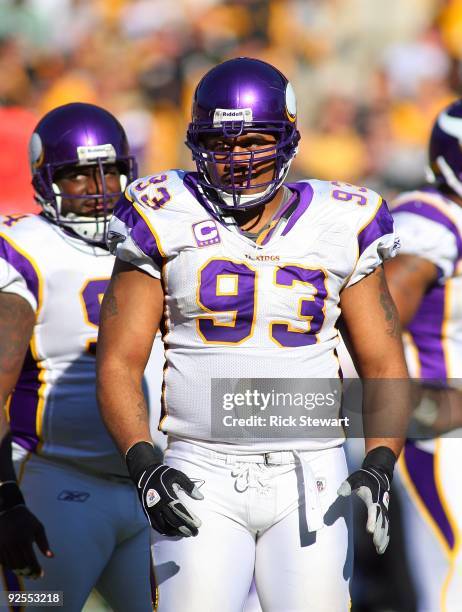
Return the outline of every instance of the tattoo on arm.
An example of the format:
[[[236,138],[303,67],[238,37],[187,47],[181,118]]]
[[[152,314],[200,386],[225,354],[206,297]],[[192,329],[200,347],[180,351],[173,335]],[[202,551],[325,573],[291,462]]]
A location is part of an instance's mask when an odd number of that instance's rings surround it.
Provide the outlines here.
[[[380,281],[379,289],[380,295],[379,299],[388,325],[387,326],[386,333],[393,338],[399,338],[401,335],[401,330],[398,312],[388,289],[383,268],[382,266],[379,270],[379,283]]]
[[[139,401],[137,405],[137,410],[134,416],[139,423],[144,423],[147,421],[148,415],[146,403],[145,399],[144,398],[140,400]]]
[[[118,304],[117,299],[115,293],[115,287],[120,278],[120,272],[114,269],[110,282],[105,293],[100,312],[100,323],[118,315],[119,313]]]
[[[109,285],[104,297],[104,301],[101,310],[100,316],[102,320],[106,320],[114,316],[118,315],[118,309],[117,300],[114,291],[115,278],[113,278]]]

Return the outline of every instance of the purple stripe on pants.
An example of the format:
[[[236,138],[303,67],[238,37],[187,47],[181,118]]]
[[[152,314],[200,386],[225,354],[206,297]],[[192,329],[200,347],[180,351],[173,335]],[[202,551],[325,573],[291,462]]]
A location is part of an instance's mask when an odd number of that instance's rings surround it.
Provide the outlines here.
[[[25,359],[22,371],[11,397],[10,408],[10,427],[13,441],[25,449],[30,452],[35,452],[39,441],[37,434],[36,421],[39,398],[38,394],[41,384],[39,377],[39,370],[37,362],[34,360],[29,349]]]
[[[429,512],[447,543],[450,549],[454,548],[455,540],[455,536],[448,519],[440,499],[436,485],[435,476],[435,458],[433,454],[418,448],[410,442],[407,442],[404,449],[404,459],[410,477],[421,500]]]

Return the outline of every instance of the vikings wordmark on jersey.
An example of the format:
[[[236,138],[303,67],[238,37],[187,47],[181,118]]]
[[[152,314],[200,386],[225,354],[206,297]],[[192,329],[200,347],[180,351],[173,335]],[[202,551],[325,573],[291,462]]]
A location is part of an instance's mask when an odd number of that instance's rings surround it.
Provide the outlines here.
[[[164,412],[160,428],[170,434],[206,442],[211,440],[210,425],[211,412],[210,387],[212,379],[253,377],[274,379],[335,378],[339,376],[339,365],[335,350],[339,342],[337,323],[341,290],[361,280],[395,252],[396,246],[393,223],[385,202],[375,192],[343,183],[312,180],[286,184],[290,197],[270,226],[255,243],[231,226],[225,225],[204,198],[195,173],[172,171],[163,174],[145,177],[130,184],[110,223],[109,240],[113,251],[120,259],[130,262],[157,278],[162,278],[165,290],[164,340],[166,347],[167,368],[164,377]],[[336,439],[298,440],[303,450],[335,446],[342,440]],[[278,448],[293,448],[293,439],[279,440]]]

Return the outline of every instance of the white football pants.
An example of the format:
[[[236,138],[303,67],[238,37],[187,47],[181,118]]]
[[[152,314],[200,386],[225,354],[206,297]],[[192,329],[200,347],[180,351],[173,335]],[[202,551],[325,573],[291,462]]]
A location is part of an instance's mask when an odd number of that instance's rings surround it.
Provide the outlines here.
[[[254,574],[259,598],[264,612],[346,612],[349,608],[349,582],[352,572],[353,556],[350,524],[351,514],[350,500],[337,497],[337,489],[348,473],[343,449],[339,447],[318,451],[294,453],[286,451],[242,456],[220,453],[183,441],[171,440],[165,454],[165,462],[188,475],[200,488],[205,500],[193,500],[181,491],[179,497],[202,521],[198,536],[189,538],[166,537],[155,533],[153,551],[156,580],[159,586],[159,612],[242,612]]]

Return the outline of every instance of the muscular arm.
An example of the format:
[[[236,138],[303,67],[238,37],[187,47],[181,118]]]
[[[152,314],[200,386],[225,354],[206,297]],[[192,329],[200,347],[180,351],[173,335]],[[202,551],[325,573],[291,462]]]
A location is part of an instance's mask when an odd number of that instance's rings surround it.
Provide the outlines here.
[[[409,388],[405,381],[408,377],[401,338],[401,328],[397,311],[387,287],[383,269],[381,266],[367,277],[342,292],[340,302],[342,317],[357,370],[364,381],[364,423],[366,430],[366,452],[380,446],[387,446],[398,456],[402,447],[410,413],[410,403]],[[393,433],[390,437],[378,435],[383,431]],[[396,379],[402,379],[403,383],[396,384]],[[369,386],[366,379],[373,379]],[[368,429],[373,433],[370,437],[367,433]]]
[[[151,441],[148,412],[142,388],[142,379],[156,333],[162,317],[164,297],[161,282],[131,265],[120,260],[116,260],[111,281],[102,302],[97,350],[97,394],[103,421],[123,454],[138,441]]]
[[[14,294],[0,292],[0,432],[0,481],[15,480],[15,475],[12,463],[11,452],[11,441],[4,408],[8,397],[13,389],[19,376],[30,340],[35,322],[35,315],[31,307],[25,299]]]

